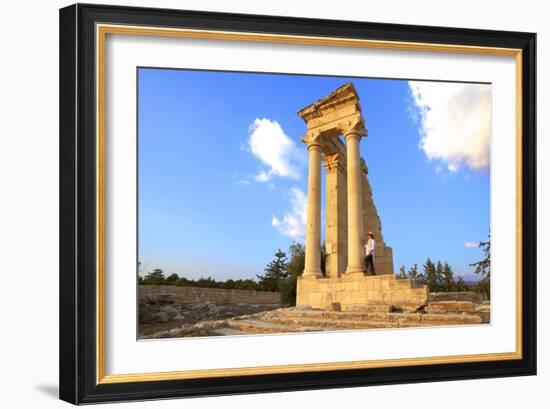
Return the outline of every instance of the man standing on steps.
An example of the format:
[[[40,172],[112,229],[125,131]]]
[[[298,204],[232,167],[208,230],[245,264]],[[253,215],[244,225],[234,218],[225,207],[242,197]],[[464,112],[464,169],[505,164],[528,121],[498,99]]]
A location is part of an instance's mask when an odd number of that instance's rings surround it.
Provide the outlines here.
[[[369,232],[367,242],[365,245],[365,262],[366,270],[369,275],[376,275],[374,264],[375,251],[375,247],[376,243],[374,239],[374,236],[372,232]]]

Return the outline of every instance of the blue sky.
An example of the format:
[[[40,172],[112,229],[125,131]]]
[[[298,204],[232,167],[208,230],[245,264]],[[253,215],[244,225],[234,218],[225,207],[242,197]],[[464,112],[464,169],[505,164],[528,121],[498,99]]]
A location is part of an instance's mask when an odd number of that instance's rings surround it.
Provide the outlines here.
[[[157,268],[191,278],[211,276],[217,279],[253,278],[261,272],[278,248],[285,250],[294,241],[303,241],[305,194],[307,190],[307,152],[299,137],[305,133],[305,123],[295,112],[348,82],[353,82],[358,92],[369,135],[361,140],[361,153],[368,165],[373,194],[382,222],[385,242],[393,248],[395,268],[423,263],[427,257],[448,261],[457,273],[474,278],[470,264],[483,256],[476,243],[487,238],[490,221],[489,166],[490,116],[490,86],[395,80],[156,69],[138,69],[139,197],[139,258],[146,271]]]

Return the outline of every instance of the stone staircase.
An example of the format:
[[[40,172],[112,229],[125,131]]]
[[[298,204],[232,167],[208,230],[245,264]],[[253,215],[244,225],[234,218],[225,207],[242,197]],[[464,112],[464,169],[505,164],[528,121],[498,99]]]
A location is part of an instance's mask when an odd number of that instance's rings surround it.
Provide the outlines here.
[[[326,311],[310,309],[300,309],[292,308],[280,309],[231,319],[226,322],[225,326],[215,331],[212,335],[232,335],[323,331],[331,331],[351,329],[409,328],[416,327],[459,325],[474,325],[483,323],[482,319],[479,314],[442,312],[424,313],[413,313],[391,312],[391,306],[369,305],[362,311]]]
[[[430,314],[467,314],[476,315],[480,317],[483,323],[490,323],[490,305],[489,301],[483,301],[480,303],[476,303],[469,301],[437,301],[435,302],[429,302],[427,306],[424,307],[424,311]]]
[[[309,332],[353,330],[426,327],[439,326],[470,325],[478,325],[490,322],[490,306],[489,301],[474,302],[470,301],[450,300],[452,301],[432,301],[414,311],[408,311],[391,304],[355,304],[345,311],[316,309],[308,307],[301,307],[281,308],[218,320],[208,320],[193,324],[186,324],[182,326],[150,335],[144,338],[155,338],[201,336],[220,336],[254,334],[298,333]]]

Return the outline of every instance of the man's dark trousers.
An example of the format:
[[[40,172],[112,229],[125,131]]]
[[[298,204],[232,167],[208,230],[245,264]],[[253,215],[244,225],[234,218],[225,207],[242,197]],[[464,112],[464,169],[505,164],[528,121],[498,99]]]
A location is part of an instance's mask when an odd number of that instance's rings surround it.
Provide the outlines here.
[[[367,273],[376,274],[375,271],[373,256],[374,255],[370,254],[365,257],[365,261],[366,269]]]

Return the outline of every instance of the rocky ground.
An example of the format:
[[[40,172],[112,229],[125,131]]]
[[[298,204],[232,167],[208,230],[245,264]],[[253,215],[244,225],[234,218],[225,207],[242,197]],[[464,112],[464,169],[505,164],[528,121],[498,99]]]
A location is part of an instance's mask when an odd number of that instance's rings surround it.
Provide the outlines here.
[[[140,323],[140,338],[162,338],[233,335],[344,330],[348,329],[404,328],[415,327],[482,324],[490,322],[490,306],[487,300],[458,301],[454,300],[432,301],[416,312],[403,312],[389,305],[363,305],[347,311],[327,311],[303,307],[278,308],[274,305],[253,305],[241,304],[220,306],[209,302],[195,303],[178,306],[168,300],[158,300],[141,312],[139,318],[149,322]]]
[[[182,304],[177,304],[172,294],[160,294],[156,297],[147,299],[145,303],[140,304],[139,309],[139,338],[150,336],[154,334],[166,332],[186,325],[193,326],[202,322],[206,322],[223,320],[231,318],[275,309],[281,306],[278,304],[234,304],[218,305],[212,302],[207,301],[193,302]],[[197,335],[201,335],[201,331],[197,331]]]

